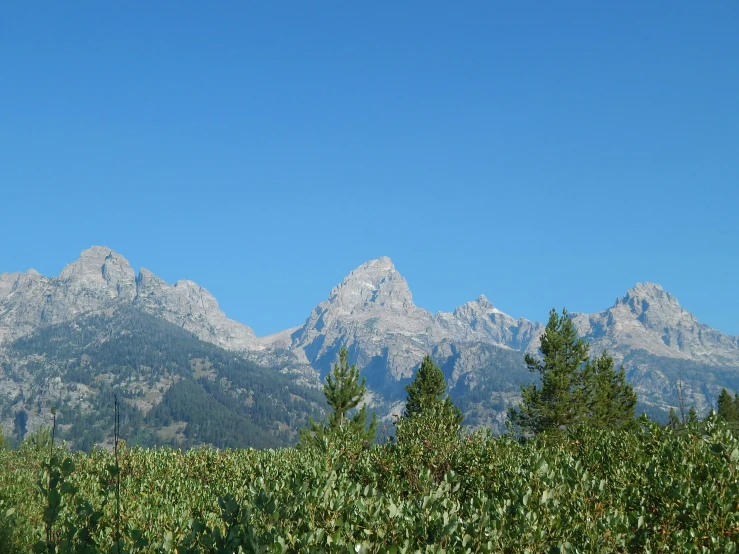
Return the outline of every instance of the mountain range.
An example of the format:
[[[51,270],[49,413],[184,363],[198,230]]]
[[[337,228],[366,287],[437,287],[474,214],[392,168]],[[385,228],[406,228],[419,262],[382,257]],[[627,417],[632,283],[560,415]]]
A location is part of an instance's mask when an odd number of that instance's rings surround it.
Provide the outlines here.
[[[537,354],[543,324],[504,314],[482,295],[450,312],[432,313],[415,305],[408,284],[387,256],[372,260],[351,271],[309,315],[303,325],[260,338],[249,327],[226,317],[211,293],[190,280],[169,284],[142,267],[137,274],[124,257],[106,247],[95,246],[84,251],[56,277],[45,277],[34,271],[0,274],[0,422],[19,436],[49,422],[49,406],[62,404],[82,419],[96,409],[98,395],[118,389],[138,424],[130,428],[143,444],[165,440],[222,445],[277,445],[290,443],[308,415],[321,415],[320,384],[344,345],[368,382],[369,392],[365,401],[385,417],[402,409],[403,389],[424,356],[430,354],[443,369],[452,395],[465,412],[467,423],[501,429],[507,407],[518,400],[519,385],[536,378],[525,369],[523,353]],[[657,283],[637,284],[609,308],[594,314],[571,313],[579,332],[590,344],[593,354],[606,349],[625,369],[639,396],[640,408],[658,419],[678,403],[678,389],[687,403],[704,413],[712,407],[722,387],[739,391],[739,337],[727,335],[700,323]],[[225,441],[207,433],[202,412],[196,425],[193,414],[161,407],[173,403],[174,393],[202,400],[202,411],[215,410],[224,419],[232,412],[254,427],[250,435]],[[256,413],[254,389],[233,385],[247,374],[252,375],[286,413],[280,426],[265,418],[264,405]],[[144,346],[158,352],[159,365],[138,355],[98,354],[113,344],[124,351]],[[159,342],[140,334],[140,328],[155,329]],[[174,344],[186,353],[174,354],[167,345]]]

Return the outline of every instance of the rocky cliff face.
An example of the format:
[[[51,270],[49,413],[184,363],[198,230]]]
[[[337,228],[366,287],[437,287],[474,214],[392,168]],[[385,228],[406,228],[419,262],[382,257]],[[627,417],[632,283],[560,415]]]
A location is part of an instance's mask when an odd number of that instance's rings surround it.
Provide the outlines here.
[[[368,375],[369,379],[377,386],[388,374],[392,381],[410,377],[414,366],[420,361],[436,339],[437,328],[433,316],[428,312],[415,306],[406,281],[395,269],[389,258],[380,258],[366,263],[354,270],[337,286],[331,291],[328,299],[317,306],[302,327],[292,334],[290,349],[300,361],[314,365],[326,372],[337,356],[340,346],[345,345],[361,367],[383,368],[382,375]]]
[[[610,308],[595,314],[572,314],[581,335],[590,342],[594,351],[607,350],[621,357],[630,351],[641,350],[657,356],[695,361],[702,364],[739,366],[739,337],[726,335],[699,322],[692,314],[681,307],[677,299],[659,285],[652,283],[639,284],[631,289]]]
[[[453,313],[440,312],[436,317],[437,321],[449,338],[459,342],[471,342],[478,341],[506,346],[515,350],[528,351],[535,351],[538,347],[538,340],[544,328],[540,323],[529,321],[523,318],[515,319],[494,307],[482,294],[478,299],[466,303],[455,309]]]
[[[289,344],[281,343],[295,354],[297,362],[313,365],[323,373],[328,371],[342,345],[347,347],[356,363],[362,367],[370,385],[378,389],[397,388],[393,383],[410,379],[416,366],[443,341],[456,344],[480,342],[521,350],[534,349],[543,326],[523,319],[517,320],[498,310],[483,296],[458,308],[454,312],[433,314],[414,305],[408,284],[389,258],[383,257],[363,264],[353,271],[331,291],[329,298],[315,308],[303,326],[292,332]],[[280,339],[278,335],[263,340],[267,343],[277,344]]]
[[[47,302],[54,290],[50,280],[42,276],[34,270],[30,270],[24,273],[8,273],[0,274],[0,344],[30,333],[46,319],[45,310]]]
[[[33,270],[23,273],[0,273],[0,344],[29,334],[42,326],[69,321],[81,314],[96,312],[123,304],[132,304],[149,313],[159,316],[192,332],[202,339],[234,350],[246,350],[256,346],[256,337],[251,329],[226,317],[211,294],[191,281],[179,281],[171,286],[143,268],[137,278],[134,270],[124,257],[106,247],[94,246],[82,252],[79,259],[66,266],[58,277],[48,278]]]
[[[255,334],[249,327],[227,318],[220,309],[216,300],[209,292],[192,281],[184,280],[177,281],[174,285],[170,285],[147,270],[142,268],[136,281],[136,295],[132,303],[146,312],[163,318],[193,333],[201,339],[229,349],[243,351],[258,347]]]

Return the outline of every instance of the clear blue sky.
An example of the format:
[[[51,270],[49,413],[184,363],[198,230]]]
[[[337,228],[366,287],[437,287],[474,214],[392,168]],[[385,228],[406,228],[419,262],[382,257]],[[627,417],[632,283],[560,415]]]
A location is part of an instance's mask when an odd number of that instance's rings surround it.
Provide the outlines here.
[[[638,281],[660,282],[702,321],[725,332],[739,334],[739,9],[738,1],[612,2],[256,1],[80,2],[6,2],[0,20],[0,271],[35,269],[52,276],[90,244],[105,244],[169,281],[191,278],[213,292],[226,313],[265,334],[300,324],[345,274],[364,261],[387,254],[409,281],[416,304],[433,311],[448,310],[483,293],[510,315],[543,320],[552,306],[587,312],[604,309]]]

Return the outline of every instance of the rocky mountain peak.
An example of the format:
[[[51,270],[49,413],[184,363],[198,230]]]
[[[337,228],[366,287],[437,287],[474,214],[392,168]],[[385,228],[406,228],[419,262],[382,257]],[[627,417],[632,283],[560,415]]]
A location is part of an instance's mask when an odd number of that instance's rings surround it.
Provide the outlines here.
[[[377,308],[400,312],[413,308],[412,295],[405,278],[396,270],[389,257],[382,257],[363,264],[351,272],[332,290],[327,303],[349,312],[371,310]]]
[[[676,297],[665,291],[660,284],[646,282],[648,283],[638,283],[632,288],[628,290],[625,296],[617,300],[612,310],[619,312],[626,309],[635,317],[647,325],[654,324],[659,325],[675,323],[686,318],[693,320],[692,316],[681,307]]]
[[[664,290],[662,286],[655,283],[648,282],[644,283],[638,283],[627,291],[626,295],[621,299],[621,303],[633,303],[643,301],[665,305],[669,304],[679,306],[677,299],[668,292]]]
[[[140,270],[136,280],[139,293],[141,293],[142,289],[146,290],[154,286],[162,285],[166,285],[166,282],[147,269],[142,267]]]
[[[610,308],[595,314],[574,314],[573,318],[581,335],[590,342],[594,353],[606,349],[611,352],[628,349],[638,350],[659,356],[689,359],[703,363],[736,365],[739,361],[739,342],[699,322],[695,316],[681,306],[676,297],[664,290],[660,285],[652,283],[640,283],[631,289]]]
[[[517,320],[495,307],[483,294],[476,299],[468,302],[456,308],[453,313],[438,312],[436,319],[449,339],[459,341],[479,341],[493,343],[500,346],[523,350],[535,349],[542,327],[539,323],[531,322],[522,318]]]
[[[487,314],[496,313],[502,313],[487,299],[485,295],[481,294],[477,299],[470,301],[455,309],[455,313],[458,315],[462,315],[464,313],[483,313]]]
[[[359,271],[373,269],[381,271],[395,271],[395,267],[392,261],[389,257],[385,256],[380,257],[366,262],[358,267],[355,271]]]
[[[110,299],[133,300],[136,294],[136,283],[135,272],[126,258],[104,246],[94,246],[83,251],[77,260],[69,264],[63,269],[58,278],[60,282],[65,282],[71,293],[77,295],[85,291],[99,294]]]

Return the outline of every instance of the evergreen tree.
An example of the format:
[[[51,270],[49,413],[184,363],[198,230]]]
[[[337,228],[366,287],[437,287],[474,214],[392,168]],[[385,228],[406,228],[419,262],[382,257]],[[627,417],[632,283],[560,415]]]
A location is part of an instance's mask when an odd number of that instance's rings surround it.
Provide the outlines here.
[[[463,416],[461,411],[446,393],[446,384],[442,371],[429,356],[425,356],[412,382],[404,388],[408,394],[405,409],[402,416],[396,425],[396,452],[400,458],[406,460],[408,479],[415,479],[418,475],[419,467],[429,469],[436,479],[441,479],[451,467],[451,460],[459,448],[460,432]]]
[[[541,361],[527,354],[524,359],[529,370],[541,374],[541,385],[533,384],[521,387],[522,399],[520,406],[509,410],[509,419],[517,427],[527,432],[534,433],[563,429],[576,425],[585,424],[608,428],[624,428],[633,424],[636,396],[631,386],[626,382],[623,367],[615,371],[613,359],[604,352],[601,356],[593,359],[589,359],[589,346],[578,334],[568,312],[563,309],[561,316],[553,309],[544,333],[541,338]]]
[[[430,410],[433,406],[438,406],[449,415],[452,422],[459,426],[464,418],[458,407],[454,405],[450,397],[446,393],[446,383],[442,371],[433,361],[430,356],[426,356],[417,371],[414,380],[404,388],[408,394],[405,409],[403,416],[407,418],[412,418]]]
[[[509,411],[509,418],[516,426],[533,433],[568,427],[576,423],[580,417],[582,394],[579,370],[588,359],[588,346],[583,339],[579,338],[573,323],[566,310],[560,315],[552,308],[545,331],[541,338],[540,352],[543,360],[538,360],[528,354],[524,355],[528,370],[541,374],[541,387],[533,383],[527,386],[521,386],[522,400],[520,406]]]
[[[697,412],[694,406],[691,406],[690,410],[689,411],[687,419],[687,423],[688,425],[693,424],[695,424],[699,422],[699,420]]]
[[[727,422],[739,421],[739,395],[735,395],[733,399],[724,387],[719,395],[717,403],[717,413],[720,418]]]
[[[376,414],[373,413],[369,426],[367,426],[367,408],[365,404],[350,417],[347,413],[355,409],[362,400],[366,391],[366,378],[359,379],[359,371],[355,364],[349,365],[347,348],[342,347],[339,354],[339,362],[333,366],[332,371],[327,377],[324,386],[324,392],[328,405],[332,410],[329,416],[327,425],[322,425],[310,419],[309,424],[309,429],[301,432],[301,438],[311,436],[320,439],[325,436],[341,431],[348,431],[357,438],[370,442],[374,441],[377,424]]]
[[[680,419],[678,417],[675,409],[672,406],[669,411],[668,420],[667,426],[672,429],[678,429],[681,425]]]
[[[588,410],[584,415],[585,421],[593,426],[614,429],[629,427],[634,424],[635,409],[637,398],[633,388],[626,381],[623,365],[616,372],[613,359],[604,351],[600,357],[589,360],[585,365],[582,375],[583,382],[581,389],[585,395],[581,400],[582,406]]]

